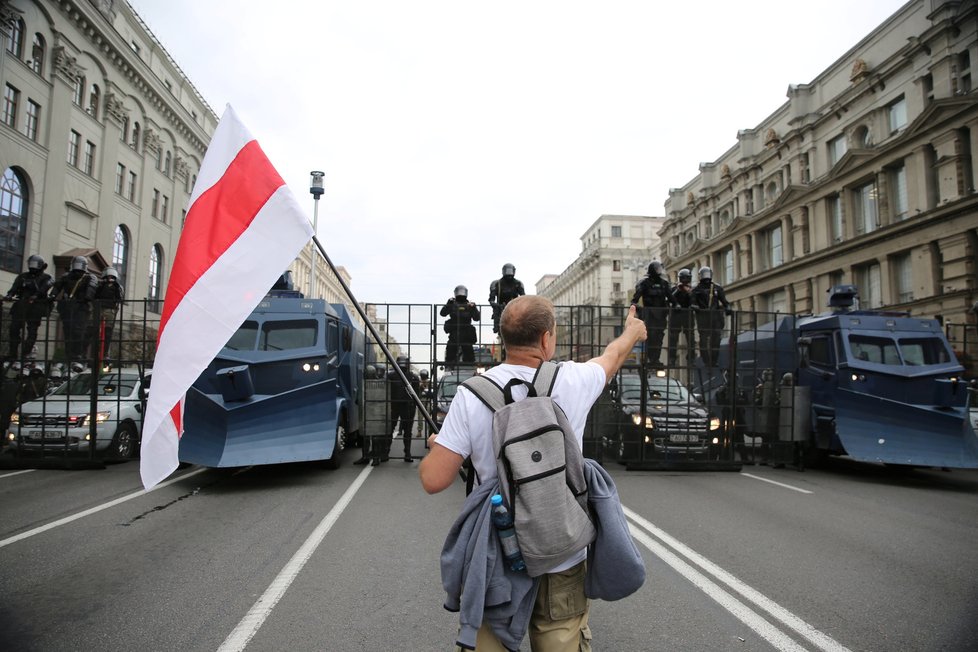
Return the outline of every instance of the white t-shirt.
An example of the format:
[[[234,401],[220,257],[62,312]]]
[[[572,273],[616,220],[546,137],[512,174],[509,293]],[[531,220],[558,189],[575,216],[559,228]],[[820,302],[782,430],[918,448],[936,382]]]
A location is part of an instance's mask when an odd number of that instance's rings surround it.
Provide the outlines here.
[[[442,427],[435,442],[464,457],[470,457],[480,483],[496,478],[497,472],[492,440],[492,413],[486,405],[462,385],[456,393]],[[577,437],[578,445],[583,447],[583,432],[589,411],[605,387],[606,374],[603,368],[595,362],[580,363],[561,362],[551,396],[564,412]],[[531,382],[536,372],[535,368],[520,365],[502,364],[488,370],[485,375],[503,388],[514,376]],[[585,548],[578,555],[548,572],[557,572],[568,569],[583,561],[586,555]],[[519,400],[526,396],[527,390],[523,385],[513,389],[514,399]]]

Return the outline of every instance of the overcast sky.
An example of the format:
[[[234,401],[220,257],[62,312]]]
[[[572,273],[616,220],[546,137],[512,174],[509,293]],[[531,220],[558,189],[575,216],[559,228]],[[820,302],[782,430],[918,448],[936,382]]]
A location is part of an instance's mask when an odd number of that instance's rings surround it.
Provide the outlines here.
[[[669,187],[680,187],[697,175],[699,162],[715,160],[736,143],[737,130],[756,126],[785,102],[789,83],[808,83],[904,4],[901,0],[771,0],[676,2],[645,0],[557,1],[355,0],[129,0],[218,116],[230,102],[313,219],[308,171],[326,171],[326,191],[320,203],[318,233],[332,260],[349,270],[356,299],[376,303],[443,303],[461,282],[475,301],[486,302],[490,283],[510,261],[531,294],[543,274],[564,272],[580,252],[582,234],[601,214],[663,215]]]

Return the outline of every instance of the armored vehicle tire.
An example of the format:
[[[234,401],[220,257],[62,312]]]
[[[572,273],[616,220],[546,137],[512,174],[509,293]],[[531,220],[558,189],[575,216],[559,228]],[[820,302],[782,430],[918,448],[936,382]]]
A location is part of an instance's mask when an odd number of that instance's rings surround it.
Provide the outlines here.
[[[131,423],[125,422],[119,425],[114,435],[107,452],[108,456],[114,459],[125,460],[135,457],[138,437],[134,426]]]
[[[342,423],[338,423],[336,432],[335,445],[331,457],[323,461],[323,467],[334,471],[340,467],[342,456],[342,451],[345,445],[346,433],[345,427]]]

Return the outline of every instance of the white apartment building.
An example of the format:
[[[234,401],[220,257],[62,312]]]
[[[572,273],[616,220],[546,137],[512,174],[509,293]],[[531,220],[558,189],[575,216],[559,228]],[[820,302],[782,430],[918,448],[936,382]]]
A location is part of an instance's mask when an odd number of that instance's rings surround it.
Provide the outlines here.
[[[658,257],[660,231],[666,219],[661,217],[622,215],[602,215],[581,235],[582,252],[560,275],[546,274],[536,284],[536,294],[549,298],[557,306],[623,306],[628,304],[639,280],[645,275],[649,263]]]
[[[828,288],[841,282],[858,285],[862,307],[907,310],[914,314],[965,323],[967,310],[978,297],[978,201],[975,154],[978,150],[978,99],[973,82],[978,55],[978,3],[948,0],[915,0],[908,3],[809,83],[789,86],[788,101],[754,127],[737,133],[737,143],[714,161],[701,164],[699,174],[679,188],[671,189],[665,205],[667,218],[661,231],[663,262],[670,268],[711,266],[730,299],[739,309],[803,313],[824,311]]]

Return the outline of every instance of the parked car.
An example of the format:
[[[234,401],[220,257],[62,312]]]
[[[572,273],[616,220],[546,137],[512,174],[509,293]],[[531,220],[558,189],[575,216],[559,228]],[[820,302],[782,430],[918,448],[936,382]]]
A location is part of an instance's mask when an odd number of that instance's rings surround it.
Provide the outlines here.
[[[646,376],[644,396],[642,375],[625,373],[620,375],[610,391],[612,409],[603,412],[611,415],[609,422],[599,425],[606,450],[620,462],[644,461],[650,459],[706,457],[717,442],[721,419],[708,413],[707,409],[682,383],[659,372]]]
[[[88,371],[76,374],[48,395],[23,404],[12,416],[6,439],[8,452],[60,454],[66,452],[89,454],[94,420],[95,450],[97,456],[116,459],[127,459],[137,456],[146,398],[151,372],[123,369],[102,373],[97,378],[95,410],[92,410],[92,386],[94,374]]]
[[[459,368],[453,371],[447,371],[439,378],[435,392],[434,398],[435,402],[435,411],[434,418],[439,428],[441,427],[447,414],[450,404],[456,393],[459,386],[466,380],[476,375],[476,369],[472,368]]]

